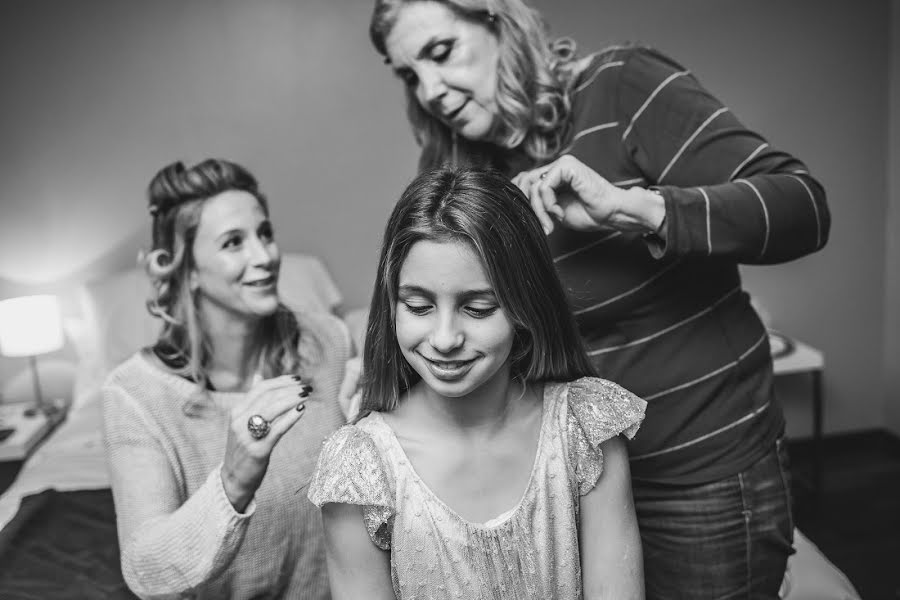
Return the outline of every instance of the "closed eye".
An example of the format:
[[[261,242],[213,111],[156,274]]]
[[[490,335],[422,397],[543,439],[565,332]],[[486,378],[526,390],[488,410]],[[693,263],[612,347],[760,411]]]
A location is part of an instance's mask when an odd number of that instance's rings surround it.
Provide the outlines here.
[[[431,309],[431,305],[415,305],[403,302],[405,307],[411,314],[419,316],[427,314]]]
[[[432,45],[429,52],[429,58],[436,63],[443,63],[449,57],[454,46],[453,41],[441,41]]]
[[[464,309],[467,313],[476,318],[485,318],[493,314],[497,311],[499,307],[495,306],[487,308],[478,308],[470,306],[466,306]]]

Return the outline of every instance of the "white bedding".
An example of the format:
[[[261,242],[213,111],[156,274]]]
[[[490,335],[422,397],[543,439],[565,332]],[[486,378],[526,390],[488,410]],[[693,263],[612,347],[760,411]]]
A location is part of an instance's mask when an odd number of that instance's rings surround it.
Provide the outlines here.
[[[0,498],[0,529],[13,518],[23,497],[49,489],[65,491],[109,488],[110,484],[103,447],[101,424],[101,406],[98,386],[74,402],[66,419],[26,461],[14,483]]]

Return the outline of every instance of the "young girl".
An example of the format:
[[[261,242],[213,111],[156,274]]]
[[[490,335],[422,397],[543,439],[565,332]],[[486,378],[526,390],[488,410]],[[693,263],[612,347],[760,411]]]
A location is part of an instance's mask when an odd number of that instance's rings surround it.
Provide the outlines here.
[[[405,190],[386,227],[365,344],[362,419],[337,431],[324,445],[308,497],[322,509],[333,598],[621,598],[643,598],[642,556],[631,493],[627,454],[620,433],[633,437],[643,417],[645,402],[613,383],[592,376],[538,221],[522,193],[504,177],[488,171],[470,169],[424,172]]]

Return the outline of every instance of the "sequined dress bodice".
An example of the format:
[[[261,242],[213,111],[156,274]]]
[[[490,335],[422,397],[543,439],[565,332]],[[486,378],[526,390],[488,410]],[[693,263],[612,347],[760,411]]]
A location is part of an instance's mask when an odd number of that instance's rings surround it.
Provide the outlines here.
[[[380,414],[373,413],[355,425],[343,427],[325,444],[310,491],[310,499],[318,505],[334,501],[362,505],[366,526],[375,545],[391,551],[391,575],[397,600],[420,598],[523,599],[546,598],[581,599],[581,577],[578,547],[578,498],[593,487],[602,472],[601,443],[620,432],[632,437],[642,419],[645,403],[617,385],[595,378],[584,378],[568,384],[545,384],[540,438],[529,481],[516,507],[485,524],[466,521],[434,494],[415,471],[394,434]]]

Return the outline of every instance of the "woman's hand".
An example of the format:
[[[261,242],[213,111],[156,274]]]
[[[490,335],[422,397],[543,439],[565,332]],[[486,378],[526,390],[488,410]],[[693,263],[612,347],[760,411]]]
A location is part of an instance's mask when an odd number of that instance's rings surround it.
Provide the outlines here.
[[[238,512],[244,511],[264,478],[272,451],[282,437],[303,415],[306,400],[312,390],[311,386],[304,384],[298,376],[286,375],[258,382],[253,385],[242,402],[233,407],[221,474],[223,486],[228,499]],[[269,423],[269,431],[263,437],[255,438],[251,433],[248,423],[253,415],[259,415]]]
[[[547,234],[554,230],[553,217],[566,227],[581,231],[591,231],[609,227],[620,230],[655,231],[659,226],[665,214],[664,201],[659,194],[637,187],[625,189],[613,185],[595,171],[571,155],[565,155],[539,168],[519,173],[512,180],[530,200],[533,209]]]

